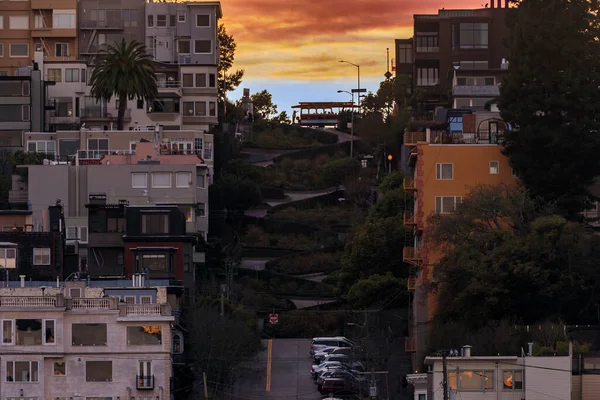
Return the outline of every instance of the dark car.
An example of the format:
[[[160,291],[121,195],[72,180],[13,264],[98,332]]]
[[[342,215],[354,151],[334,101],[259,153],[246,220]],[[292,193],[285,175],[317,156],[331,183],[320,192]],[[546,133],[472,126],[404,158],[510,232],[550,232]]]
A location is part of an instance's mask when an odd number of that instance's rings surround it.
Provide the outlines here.
[[[330,379],[325,379],[319,388],[320,393],[326,395],[330,394],[333,395],[344,396],[360,394],[359,386],[357,382],[352,380],[341,378],[328,378]]]
[[[365,382],[365,385],[367,380],[364,378],[356,375],[353,371],[345,369],[339,369],[335,370],[328,370],[321,373],[318,377],[316,383],[320,387],[325,379],[336,378],[341,378],[350,380],[354,380],[358,382]]]

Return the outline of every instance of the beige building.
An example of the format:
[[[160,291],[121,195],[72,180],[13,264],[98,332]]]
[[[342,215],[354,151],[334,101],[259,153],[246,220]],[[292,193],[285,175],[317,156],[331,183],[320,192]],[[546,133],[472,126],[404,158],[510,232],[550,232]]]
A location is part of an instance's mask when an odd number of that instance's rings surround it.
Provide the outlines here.
[[[77,27],[77,0],[27,0],[23,1],[6,1],[0,2],[0,74],[14,75],[16,68],[30,65],[36,51],[41,52],[45,60],[73,60],[78,58]]]
[[[172,339],[171,326],[174,320],[165,288],[135,287],[112,289],[85,286],[84,282],[67,282],[63,287],[21,287],[0,289],[1,344],[0,351],[1,367],[0,395],[4,399],[39,400],[46,399],[71,399],[92,400],[103,398],[142,400],[149,399],[164,400],[170,397]],[[182,339],[175,333],[177,342]]]

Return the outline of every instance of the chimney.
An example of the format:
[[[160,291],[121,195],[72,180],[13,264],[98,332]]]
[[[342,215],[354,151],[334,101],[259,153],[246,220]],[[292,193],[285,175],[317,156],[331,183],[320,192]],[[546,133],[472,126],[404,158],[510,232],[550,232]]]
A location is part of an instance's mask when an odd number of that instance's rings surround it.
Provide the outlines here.
[[[472,357],[471,356],[471,352],[472,346],[468,345],[466,345],[462,347],[462,356],[466,358]]]
[[[530,356],[530,358],[533,354],[533,342],[529,342],[528,345],[528,351],[527,356]]]

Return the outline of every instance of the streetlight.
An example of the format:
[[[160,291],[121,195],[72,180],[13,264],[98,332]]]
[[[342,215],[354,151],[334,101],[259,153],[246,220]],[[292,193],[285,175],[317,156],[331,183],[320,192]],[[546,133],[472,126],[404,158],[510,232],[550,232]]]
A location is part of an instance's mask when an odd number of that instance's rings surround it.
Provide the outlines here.
[[[357,68],[358,74],[358,83],[357,92],[359,93],[359,97],[360,95],[360,67],[359,65],[348,61],[342,60],[338,61],[341,63],[346,63],[353,66]],[[360,105],[360,97],[357,100],[357,105],[361,106]]]
[[[353,151],[354,133],[354,93],[352,92],[347,91],[343,90],[339,90],[336,92],[341,93],[347,93],[351,95],[352,97],[351,121],[351,131],[350,152],[350,156],[352,159],[353,155]]]

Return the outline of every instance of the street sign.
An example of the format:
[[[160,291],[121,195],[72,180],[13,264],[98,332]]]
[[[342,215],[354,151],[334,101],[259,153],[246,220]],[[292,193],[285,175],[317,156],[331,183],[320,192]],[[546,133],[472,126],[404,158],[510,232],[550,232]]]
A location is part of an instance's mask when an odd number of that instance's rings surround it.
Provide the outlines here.
[[[384,75],[386,79],[390,79],[393,75],[388,71],[387,71]]]
[[[274,314],[270,314],[269,319],[270,324],[277,324],[278,322],[278,314],[276,314],[272,313]]]
[[[360,89],[352,89],[351,92],[354,93],[366,93],[367,91],[366,89],[362,88]]]

